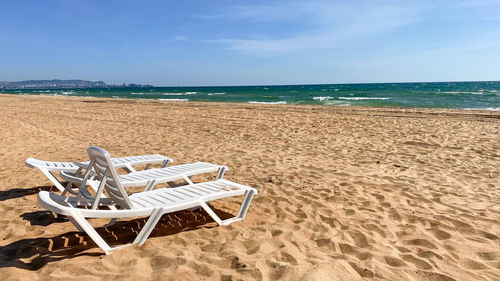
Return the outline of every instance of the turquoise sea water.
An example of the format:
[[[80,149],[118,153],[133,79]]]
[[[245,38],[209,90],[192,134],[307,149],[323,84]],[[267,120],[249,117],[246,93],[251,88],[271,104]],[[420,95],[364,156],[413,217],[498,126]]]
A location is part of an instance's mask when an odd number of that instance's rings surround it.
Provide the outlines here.
[[[440,82],[436,83],[390,83],[301,85],[263,86],[192,87],[170,87],[126,88],[83,89],[35,90],[0,90],[0,94],[56,95],[63,96],[75,96],[152,99],[172,101],[234,102],[245,103],[280,104],[313,104],[331,106],[387,106],[400,107],[445,108],[500,110],[500,82]]]

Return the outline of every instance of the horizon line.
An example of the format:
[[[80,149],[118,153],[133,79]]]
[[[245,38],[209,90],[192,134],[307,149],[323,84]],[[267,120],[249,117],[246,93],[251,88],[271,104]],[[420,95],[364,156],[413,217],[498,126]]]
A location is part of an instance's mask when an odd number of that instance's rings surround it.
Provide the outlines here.
[[[120,86],[124,84],[127,85],[133,84],[145,86],[151,86],[155,88],[181,88],[198,87],[202,88],[215,87],[261,87],[292,86],[309,86],[332,85],[358,85],[381,84],[400,84],[423,83],[460,83],[483,82],[500,82],[500,80],[464,80],[442,81],[404,81],[382,82],[355,82],[333,83],[314,83],[292,84],[254,84],[252,85],[248,84],[226,85],[190,85],[176,86],[156,85],[148,83],[143,84],[141,83],[131,83],[125,82],[117,84],[104,82],[103,80],[96,80],[96,81],[80,79],[27,79],[29,80],[11,81],[0,81],[0,83],[8,83],[12,82],[16,83],[28,81],[43,81],[58,80],[62,81],[69,80],[75,80],[92,82],[94,83],[99,82],[103,82],[107,85],[112,86]]]
[[[371,84],[399,84],[422,83],[456,83],[479,82],[500,82],[500,80],[455,80],[453,81],[409,81],[401,82],[403,81],[395,82],[356,82],[334,83],[314,83],[292,84],[262,84],[246,85],[242,84],[236,85],[215,85],[211,86],[205,85],[180,86],[157,86],[153,85],[153,87],[176,87],[180,88],[185,87],[241,87],[264,86],[304,86],[327,85],[348,85]]]

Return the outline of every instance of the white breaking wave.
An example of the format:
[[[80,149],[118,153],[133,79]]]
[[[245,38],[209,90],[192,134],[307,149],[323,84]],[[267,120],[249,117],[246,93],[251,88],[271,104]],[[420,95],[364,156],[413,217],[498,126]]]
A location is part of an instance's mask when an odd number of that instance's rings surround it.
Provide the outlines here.
[[[179,99],[173,98],[175,99],[160,99],[158,100],[167,101],[189,101],[189,99]]]
[[[224,95],[227,93],[223,92],[219,92],[217,93],[208,93],[208,96],[217,95]]]
[[[136,95],[143,95],[147,93],[137,92],[139,93],[133,92],[132,92],[129,94]]]
[[[256,104],[286,104],[286,101],[269,102],[264,102],[254,101],[250,101],[247,103]]]
[[[168,93],[163,93],[163,95],[172,96],[190,95],[193,95],[198,93],[196,92],[186,92],[180,93],[166,92]]]
[[[462,108],[465,110],[480,110],[495,111],[500,111],[500,107],[491,107],[489,108]]]
[[[385,97],[339,97],[339,100],[387,100],[391,98]]]
[[[484,91],[482,90],[480,90],[476,92],[472,91],[446,91],[442,93],[453,94],[468,94],[479,95],[483,95],[484,93]]]
[[[333,99],[333,97],[329,96],[320,96],[316,97],[313,97],[313,100],[321,101],[325,101]]]

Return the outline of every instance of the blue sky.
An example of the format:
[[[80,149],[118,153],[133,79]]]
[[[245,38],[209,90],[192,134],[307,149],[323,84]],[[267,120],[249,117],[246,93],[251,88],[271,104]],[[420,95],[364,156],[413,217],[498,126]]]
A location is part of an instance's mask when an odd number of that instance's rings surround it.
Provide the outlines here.
[[[102,80],[108,83],[146,83],[159,86],[284,84],[430,81],[500,80],[500,1],[464,0],[420,1],[233,1],[224,0],[212,1],[107,1],[60,0],[16,1],[3,0],[1,4],[0,29],[0,81],[15,81],[31,79],[69,79]]]

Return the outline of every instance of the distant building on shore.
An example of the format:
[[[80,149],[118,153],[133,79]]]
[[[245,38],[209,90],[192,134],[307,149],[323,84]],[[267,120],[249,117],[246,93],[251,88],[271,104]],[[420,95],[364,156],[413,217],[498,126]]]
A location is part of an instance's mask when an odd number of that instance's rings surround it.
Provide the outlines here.
[[[32,80],[13,82],[0,82],[0,89],[50,89],[73,88],[71,89],[80,88],[106,88],[139,87],[152,87],[152,85],[130,84],[123,83],[122,85],[113,85],[107,84],[102,81],[95,81],[97,82],[82,80],[61,80],[55,79],[53,80]]]

